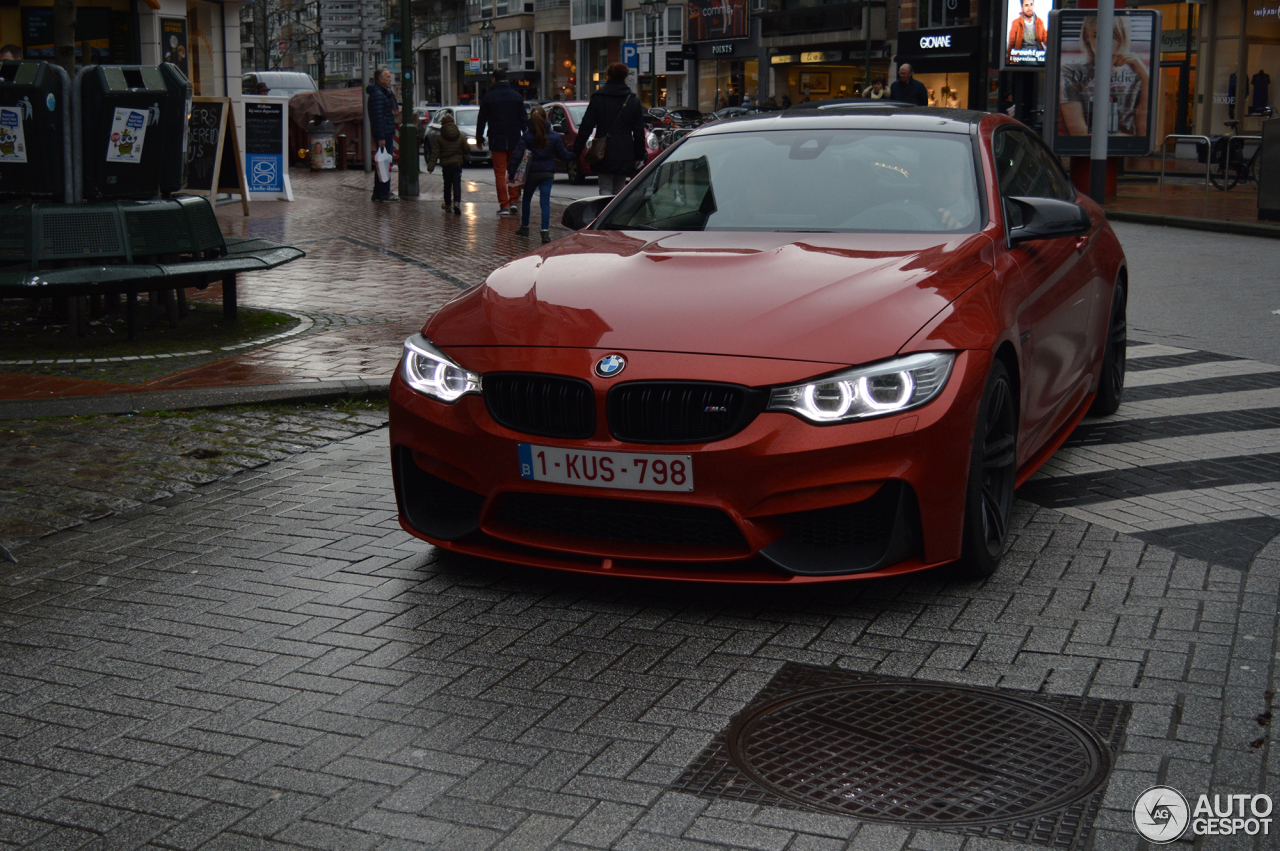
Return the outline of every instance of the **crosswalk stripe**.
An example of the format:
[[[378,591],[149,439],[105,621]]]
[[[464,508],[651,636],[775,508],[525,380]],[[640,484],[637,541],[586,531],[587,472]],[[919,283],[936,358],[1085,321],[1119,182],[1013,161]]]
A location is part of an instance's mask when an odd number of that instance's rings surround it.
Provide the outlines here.
[[[1268,373],[1280,372],[1280,366],[1262,363],[1250,360],[1233,360],[1198,364],[1139,372],[1126,376],[1126,387],[1131,388],[1170,384],[1216,378]]]
[[[1176,491],[1074,507],[1057,509],[1068,515],[1130,534],[1259,517],[1280,517],[1280,481]]]
[[[1191,437],[1179,437],[1086,446],[1065,446],[1049,459],[1032,480],[1079,475],[1171,463],[1208,460],[1280,451],[1280,428],[1253,431],[1223,432]]]
[[[1110,423],[1140,420],[1149,418],[1234,411],[1241,411],[1259,408],[1280,406],[1280,387],[1215,394],[1209,394],[1186,397],[1172,397],[1133,402],[1124,402],[1117,413],[1105,418],[1085,418],[1084,423]]]
[[[1127,348],[1127,360],[1131,360],[1143,358],[1160,357],[1193,353],[1198,350],[1155,344],[1131,345]]]

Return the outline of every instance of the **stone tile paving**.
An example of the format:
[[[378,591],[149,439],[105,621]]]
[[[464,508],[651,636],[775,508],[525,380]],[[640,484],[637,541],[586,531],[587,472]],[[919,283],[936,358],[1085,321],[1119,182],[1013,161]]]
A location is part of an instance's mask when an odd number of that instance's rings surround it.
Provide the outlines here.
[[[1168,782],[1187,794],[1276,792],[1277,751],[1259,720],[1274,682],[1280,549],[1270,545],[1245,569],[1218,568],[1049,509],[1018,503],[1015,538],[999,574],[984,583],[947,583],[936,575],[805,589],[743,589],[583,578],[442,555],[398,529],[387,468],[387,432],[377,429],[40,540],[23,549],[22,563],[0,567],[0,841],[37,847],[402,849],[854,849],[858,851],[1004,851],[1025,846],[741,803],[705,800],[668,789],[687,764],[787,661],[943,681],[1128,701],[1134,709],[1091,845],[1095,851],[1142,848],[1131,822],[1132,801],[1149,785]],[[1263,850],[1272,839],[1216,838],[1204,848]]]
[[[0,420],[0,544],[13,551],[33,539],[108,516],[133,511],[140,506],[179,493],[385,425],[384,401],[326,405],[317,404],[36,420]]]

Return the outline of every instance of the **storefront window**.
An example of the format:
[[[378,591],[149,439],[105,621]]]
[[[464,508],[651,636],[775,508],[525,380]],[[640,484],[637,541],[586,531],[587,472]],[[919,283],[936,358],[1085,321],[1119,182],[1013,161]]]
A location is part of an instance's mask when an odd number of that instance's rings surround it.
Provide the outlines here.
[[[746,94],[755,100],[759,87],[759,63],[757,59],[699,61],[698,109],[703,112],[711,112],[730,106],[739,106]]]
[[[226,96],[224,62],[224,26],[222,5],[208,0],[188,0],[187,13],[189,36],[189,55],[192,84],[195,96]]]
[[[969,91],[970,75],[966,72],[942,73],[926,73],[916,74],[915,78],[923,84],[929,93],[928,106],[954,108],[967,108],[969,103]]]
[[[551,64],[550,79],[552,87],[551,98],[558,100],[577,100],[576,87],[576,66],[574,44],[567,31],[550,32],[551,46],[550,50]]]

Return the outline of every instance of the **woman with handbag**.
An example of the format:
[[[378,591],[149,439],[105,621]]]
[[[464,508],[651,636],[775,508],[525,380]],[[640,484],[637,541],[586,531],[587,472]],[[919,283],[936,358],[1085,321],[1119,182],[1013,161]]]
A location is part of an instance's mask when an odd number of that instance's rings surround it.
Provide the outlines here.
[[[530,209],[533,191],[538,190],[541,215],[541,236],[543,245],[550,241],[550,195],[556,170],[555,159],[568,160],[572,155],[564,145],[560,135],[551,129],[545,111],[538,106],[533,108],[530,118],[530,129],[525,132],[513,151],[509,160],[508,183],[518,182],[522,176],[525,189],[522,193],[521,226],[516,232],[518,236],[529,236]]]
[[[622,63],[612,63],[606,68],[607,82],[591,96],[589,105],[579,125],[574,147],[574,157],[580,155],[586,147],[593,130],[598,134],[593,149],[603,140],[605,148],[602,159],[597,162],[587,161],[599,178],[599,191],[601,195],[616,195],[645,164],[646,156],[643,110],[639,100],[625,83],[630,68]]]

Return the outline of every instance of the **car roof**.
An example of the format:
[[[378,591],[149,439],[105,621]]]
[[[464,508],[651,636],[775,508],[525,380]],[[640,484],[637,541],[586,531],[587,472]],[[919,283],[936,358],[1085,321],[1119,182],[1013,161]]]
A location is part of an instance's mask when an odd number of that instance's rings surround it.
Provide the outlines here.
[[[838,128],[923,131],[970,134],[979,121],[992,114],[978,111],[939,108],[862,106],[855,108],[792,108],[779,112],[755,113],[726,119],[696,130],[693,135],[699,136],[726,133],[768,130]]]

